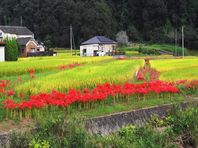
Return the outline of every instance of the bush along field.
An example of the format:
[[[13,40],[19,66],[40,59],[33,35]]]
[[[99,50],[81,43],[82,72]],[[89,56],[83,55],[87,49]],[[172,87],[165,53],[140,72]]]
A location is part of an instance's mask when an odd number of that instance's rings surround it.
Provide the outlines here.
[[[165,44],[135,44],[135,45],[127,47],[119,47],[118,50],[126,53],[126,55],[131,56],[137,56],[154,55],[160,55],[161,53],[166,54],[166,53],[177,56],[181,56],[183,55],[183,51],[182,47],[173,45]],[[198,54],[198,52],[195,50],[190,50],[186,48],[185,47],[184,52],[185,56],[194,56]]]

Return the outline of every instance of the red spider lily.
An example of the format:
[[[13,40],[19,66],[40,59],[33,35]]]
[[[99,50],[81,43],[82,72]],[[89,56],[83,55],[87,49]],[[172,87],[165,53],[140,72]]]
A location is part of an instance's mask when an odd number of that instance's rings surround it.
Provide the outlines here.
[[[10,91],[9,89],[6,93],[7,96],[12,96],[16,93],[15,92],[12,88]]]
[[[24,94],[22,93],[20,93],[19,96],[21,99],[24,99]]]
[[[8,97],[5,101],[3,101],[4,108],[7,109],[13,109],[17,108],[17,106],[14,101],[9,99]]]
[[[58,66],[58,69],[62,70],[71,69],[82,65],[78,63],[73,63],[75,64],[64,65]]]
[[[156,70],[152,68],[149,66],[145,65],[144,67],[139,69],[136,75],[137,79],[143,81],[143,80],[146,81],[155,81],[159,79],[160,73]]]
[[[22,77],[20,76],[19,75],[17,80],[19,81],[22,81]]]
[[[35,73],[35,71],[32,67],[32,69],[29,69],[29,73],[31,74]]]
[[[33,79],[35,78],[35,74],[34,76],[35,73],[35,70],[33,69],[29,69],[30,78]]]
[[[9,106],[10,99],[6,101],[9,103],[4,102],[5,108],[11,108],[12,105],[14,110],[14,108],[24,109],[41,108],[48,106],[53,106],[64,107],[64,108],[74,103],[87,103],[95,101],[101,101],[105,100],[110,97],[114,97],[118,95],[128,96],[135,95],[143,95],[143,96],[150,93],[154,93],[158,94],[163,93],[178,93],[178,89],[171,83],[160,81],[154,81],[152,82],[147,82],[140,84],[132,84],[126,83],[123,85],[118,85],[106,83],[105,84],[96,86],[93,90],[85,89],[82,92],[78,90],[73,89],[69,90],[67,94],[58,92],[57,91],[53,91],[50,93],[41,93],[37,95],[33,95],[29,97],[30,99],[29,101],[25,101],[19,104],[16,104],[12,101]]]

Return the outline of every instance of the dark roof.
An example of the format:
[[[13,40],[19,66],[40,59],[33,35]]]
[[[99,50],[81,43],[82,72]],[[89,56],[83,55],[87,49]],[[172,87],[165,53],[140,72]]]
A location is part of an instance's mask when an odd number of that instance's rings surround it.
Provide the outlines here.
[[[81,45],[85,45],[96,44],[114,44],[118,43],[104,36],[96,36],[82,43]]]
[[[0,26],[0,30],[1,30],[5,33],[15,34],[18,35],[33,35],[33,34],[27,27],[19,26]]]
[[[20,46],[24,46],[31,40],[35,41],[36,42],[33,38],[18,38],[17,41]]]

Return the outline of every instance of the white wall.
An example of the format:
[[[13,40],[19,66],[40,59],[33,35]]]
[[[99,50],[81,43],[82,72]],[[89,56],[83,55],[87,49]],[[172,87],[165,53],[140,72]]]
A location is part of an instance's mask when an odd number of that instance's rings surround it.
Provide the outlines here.
[[[84,45],[80,46],[80,55],[83,56],[94,56],[94,50],[98,51],[99,55],[102,56],[106,55],[110,52],[112,52],[114,47],[116,47],[116,44],[106,44],[102,45],[96,44],[92,44],[94,45]],[[85,55],[83,55],[83,49],[86,49],[87,50],[87,54]]]
[[[19,35],[7,33],[4,33],[1,29],[0,31],[2,34],[3,39],[9,38],[7,39],[17,38],[15,39],[20,38],[34,38],[34,34],[32,35]]]
[[[96,44],[91,44],[93,45],[84,45],[80,46],[80,55],[83,56],[94,56],[94,52],[95,50],[98,51],[98,46],[100,45]],[[86,49],[86,55],[83,55],[83,50]]]
[[[9,38],[7,39],[17,38],[17,36],[18,35],[14,34],[3,33],[3,39]]]
[[[34,35],[17,35],[17,38],[34,38]]]
[[[36,47],[38,48],[40,52],[44,52],[45,50],[44,46],[40,45]]]
[[[4,62],[5,60],[5,47],[4,46],[0,46],[0,62]]]

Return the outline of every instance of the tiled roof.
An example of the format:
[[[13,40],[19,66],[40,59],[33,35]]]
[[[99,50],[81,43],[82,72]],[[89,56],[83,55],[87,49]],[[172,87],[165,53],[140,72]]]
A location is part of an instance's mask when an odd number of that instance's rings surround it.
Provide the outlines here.
[[[33,38],[18,38],[17,41],[20,46],[24,46],[31,40],[35,41],[36,42]]]
[[[85,45],[96,44],[114,44],[118,43],[104,36],[96,36],[82,43],[81,45]]]
[[[5,33],[15,34],[18,35],[33,35],[33,34],[27,27],[19,26],[0,26],[0,30],[1,30]]]

